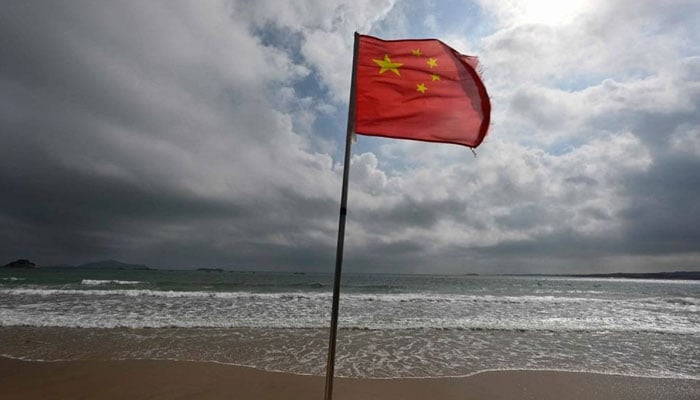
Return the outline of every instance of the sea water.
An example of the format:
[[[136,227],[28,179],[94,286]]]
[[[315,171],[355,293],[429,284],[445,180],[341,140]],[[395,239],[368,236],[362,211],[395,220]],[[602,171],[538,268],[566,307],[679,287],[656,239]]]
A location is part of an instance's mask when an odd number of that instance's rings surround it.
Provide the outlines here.
[[[511,369],[539,369],[596,372],[641,376],[700,379],[700,281],[682,281],[513,276],[469,276],[345,274],[342,282],[336,370],[338,376],[365,377],[395,377],[462,376],[486,370]],[[45,268],[37,270],[0,270],[0,355],[31,360],[102,359],[166,359],[212,361],[301,374],[324,374],[331,299],[332,275],[314,274],[155,270],[108,270],[61,268]]]

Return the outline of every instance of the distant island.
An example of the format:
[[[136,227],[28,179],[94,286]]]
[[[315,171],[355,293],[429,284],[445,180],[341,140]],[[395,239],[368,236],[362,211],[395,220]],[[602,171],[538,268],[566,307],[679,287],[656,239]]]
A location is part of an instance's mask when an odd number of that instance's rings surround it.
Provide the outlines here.
[[[633,279],[649,279],[672,280],[700,280],[700,271],[675,271],[673,272],[661,272],[639,273],[622,273],[624,272],[607,273],[575,274],[502,274],[504,276],[522,276],[545,277],[557,277],[580,278],[610,278]]]
[[[224,270],[220,268],[197,268],[197,271],[214,272],[224,272]]]
[[[597,274],[582,274],[562,275],[565,276],[573,277],[602,278],[616,278],[639,279],[654,279],[677,280],[700,280],[700,271],[676,271],[672,272],[664,272],[642,273],[623,273],[619,272],[615,273]]]
[[[9,268],[34,269],[39,267],[34,263],[26,259],[19,259],[4,265],[4,267]]]

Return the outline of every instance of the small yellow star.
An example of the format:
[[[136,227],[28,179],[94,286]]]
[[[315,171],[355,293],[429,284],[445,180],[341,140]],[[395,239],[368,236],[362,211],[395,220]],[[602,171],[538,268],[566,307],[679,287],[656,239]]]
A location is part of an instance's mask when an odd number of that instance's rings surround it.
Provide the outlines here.
[[[413,55],[416,56],[420,56],[422,53],[420,49],[413,49],[412,52]]]
[[[437,59],[432,57],[428,59],[427,64],[431,67],[429,68],[433,68],[437,66]]]
[[[388,55],[385,54],[384,60],[377,59],[373,59],[374,62],[381,67],[379,73],[382,74],[387,71],[390,71],[394,73],[398,76],[400,76],[399,68],[404,64],[402,63],[396,63],[391,61]]]
[[[440,76],[437,74],[431,74],[432,81],[438,81],[440,80]]]
[[[424,94],[427,90],[427,88],[424,83],[419,83],[421,84],[417,84],[417,86],[416,90],[419,92]]]

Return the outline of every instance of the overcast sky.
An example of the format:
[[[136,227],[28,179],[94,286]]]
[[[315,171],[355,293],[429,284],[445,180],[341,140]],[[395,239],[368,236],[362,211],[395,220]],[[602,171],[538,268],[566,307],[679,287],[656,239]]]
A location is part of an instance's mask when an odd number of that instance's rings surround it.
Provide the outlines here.
[[[40,264],[78,263],[107,258],[171,268],[210,267],[237,269],[333,271],[354,31],[388,39],[437,37],[464,54],[479,55],[493,108],[491,131],[475,157],[462,146],[362,137],[352,150],[345,271],[470,273],[700,270],[700,24],[700,3],[695,0],[573,1],[463,0],[435,1],[347,0],[121,1],[22,1],[4,2],[0,12],[0,264],[26,257]]]

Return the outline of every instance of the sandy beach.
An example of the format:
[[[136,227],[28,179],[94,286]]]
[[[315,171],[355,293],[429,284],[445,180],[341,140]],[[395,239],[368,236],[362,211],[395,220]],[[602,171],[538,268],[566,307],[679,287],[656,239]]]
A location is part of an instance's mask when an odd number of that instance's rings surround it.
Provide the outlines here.
[[[318,376],[295,375],[213,363],[174,361],[94,361],[30,362],[0,357],[0,398],[9,399],[239,399],[271,400],[284,399],[321,399],[323,395],[323,378]],[[499,399],[602,399],[679,399],[700,399],[700,380],[642,378],[612,375],[546,371],[499,371],[481,373],[461,378],[399,379],[336,379],[334,398],[338,400],[399,400],[438,399],[442,400]]]

